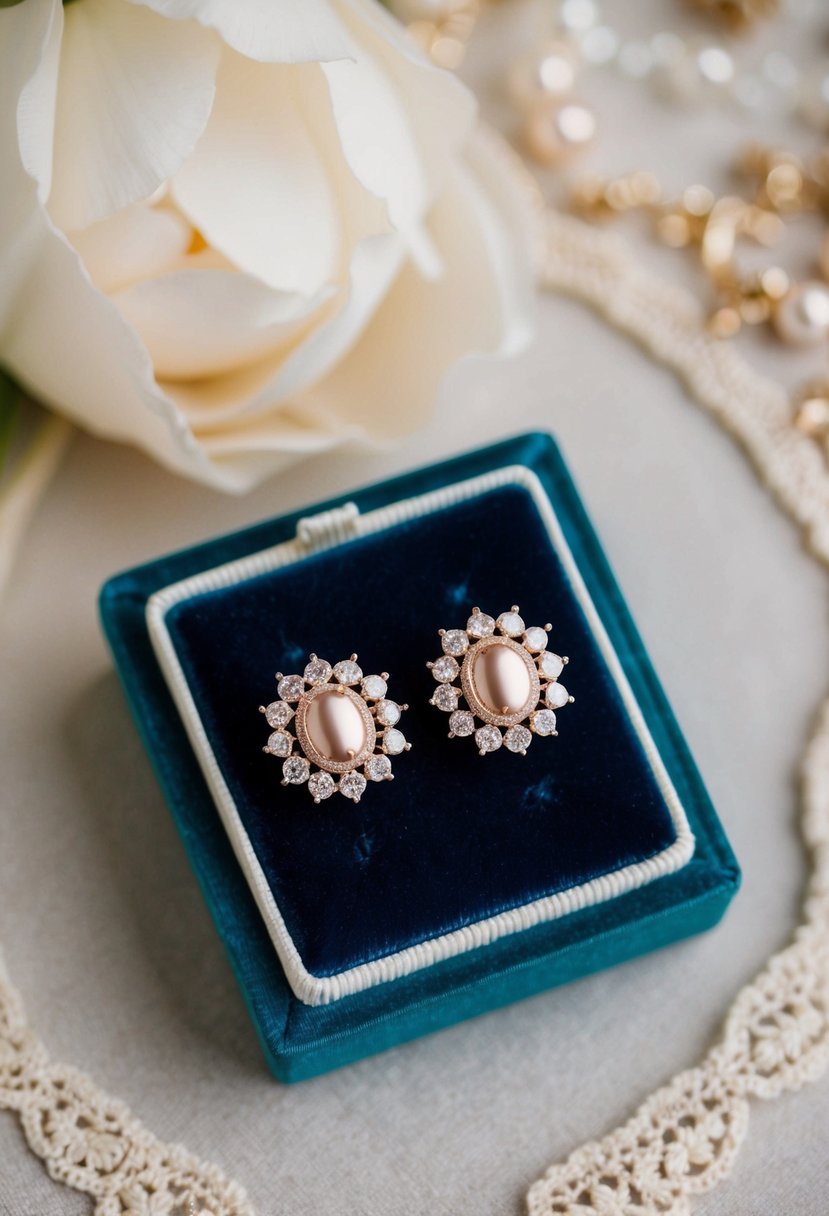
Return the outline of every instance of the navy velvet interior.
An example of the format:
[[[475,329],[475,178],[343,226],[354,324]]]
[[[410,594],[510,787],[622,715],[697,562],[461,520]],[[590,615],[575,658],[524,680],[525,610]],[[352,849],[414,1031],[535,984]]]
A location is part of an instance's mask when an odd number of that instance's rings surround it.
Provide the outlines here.
[[[320,976],[338,972],[651,856],[675,840],[674,825],[600,653],[530,495],[519,487],[509,487],[304,559],[288,567],[181,603],[168,612],[168,626],[218,761],[283,917],[307,969]],[[400,722],[413,750],[394,760],[396,781],[370,786],[358,806],[337,795],[317,807],[304,787],[281,787],[281,762],[261,752],[269,731],[257,707],[276,697],[273,672],[301,671],[311,650],[334,662],[357,650],[364,672],[391,671],[389,695],[412,706]],[[447,715],[427,704],[435,685],[425,663],[441,654],[437,628],[463,627],[474,603],[494,616],[518,602],[527,625],[553,621],[550,647],[571,657],[563,677],[576,702],[559,713],[559,738],[534,739],[525,758],[502,751],[480,758],[472,739],[447,740]]]

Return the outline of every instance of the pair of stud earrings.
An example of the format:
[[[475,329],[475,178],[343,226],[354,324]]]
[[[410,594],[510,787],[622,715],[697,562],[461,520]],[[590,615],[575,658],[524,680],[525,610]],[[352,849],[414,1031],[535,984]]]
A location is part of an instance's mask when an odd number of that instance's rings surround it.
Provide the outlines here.
[[[397,723],[408,706],[387,698],[389,674],[364,675],[355,654],[333,665],[312,653],[302,675],[276,675],[278,700],[260,708],[272,732],[263,751],[282,760],[282,785],[306,785],[316,804],[338,791],[357,804],[370,781],[393,780],[391,758],[411,749]],[[439,630],[443,654],[428,665],[438,685],[428,703],[449,714],[449,738],[473,736],[481,757],[503,746],[524,756],[534,736],[556,736],[556,711],[574,700],[558,679],[568,659],[546,648],[551,625],[526,627],[516,604],[496,619],[474,607],[465,629]]]

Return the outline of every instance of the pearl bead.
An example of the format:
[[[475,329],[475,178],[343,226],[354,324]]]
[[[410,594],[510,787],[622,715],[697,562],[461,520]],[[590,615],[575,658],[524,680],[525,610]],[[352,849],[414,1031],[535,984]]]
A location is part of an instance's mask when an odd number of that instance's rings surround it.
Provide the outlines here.
[[[601,66],[610,63],[615,57],[619,49],[620,41],[618,34],[609,26],[596,26],[583,34],[580,40],[582,56],[587,63],[597,66]]]
[[[717,46],[708,46],[699,51],[697,58],[697,66],[703,81],[711,85],[720,86],[728,84],[734,76],[734,62],[730,54],[722,48]]]
[[[558,19],[562,27],[569,31],[578,32],[586,30],[595,25],[598,15],[597,8],[593,0],[563,0],[558,13]]]
[[[591,110],[581,104],[569,103],[563,106],[543,105],[534,107],[528,117],[525,132],[527,148],[531,156],[539,163],[548,167],[556,167],[564,163],[590,143],[596,132],[596,120]]]
[[[476,693],[482,704],[497,715],[515,713],[526,707],[531,691],[531,680],[527,666],[520,655],[508,645],[496,644],[484,648],[475,656],[472,677]]]
[[[549,43],[538,52],[533,52],[517,59],[510,67],[507,79],[508,90],[513,101],[518,105],[525,106],[550,98],[563,98],[571,93],[576,77],[578,66],[578,56],[574,47],[565,41],[555,41]]]
[[[644,79],[650,72],[654,65],[653,53],[649,45],[642,41],[633,40],[623,45],[618,54],[618,66],[622,73],[632,79]]]
[[[309,740],[318,753],[330,760],[341,763],[349,760],[363,752],[368,742],[365,722],[350,695],[333,687],[323,692],[309,702],[305,716],[305,727]]]
[[[807,281],[793,287],[778,305],[774,315],[775,326],[780,337],[789,344],[805,347],[817,345],[824,341],[829,333],[829,286],[817,281]]]

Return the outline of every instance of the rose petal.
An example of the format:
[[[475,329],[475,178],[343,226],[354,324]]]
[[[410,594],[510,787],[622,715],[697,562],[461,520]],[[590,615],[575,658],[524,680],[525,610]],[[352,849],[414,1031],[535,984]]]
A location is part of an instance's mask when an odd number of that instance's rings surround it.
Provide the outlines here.
[[[527,260],[511,261],[509,231],[471,172],[460,167],[430,214],[430,229],[446,268],[439,282],[424,279],[410,261],[405,265],[359,341],[325,380],[304,392],[293,405],[294,416],[333,430],[356,424],[375,441],[387,441],[411,432],[433,408],[441,379],[452,365],[470,356],[514,353],[528,343],[534,331],[534,300]]]
[[[296,75],[319,69],[299,67],[279,70],[225,52],[218,74],[216,104],[201,141],[171,184],[173,198],[210,245],[221,250],[234,264],[279,290],[312,295],[337,275],[341,238],[338,208],[325,167],[307,127],[306,117],[296,97]]]
[[[422,224],[429,199],[429,190],[407,115],[391,82],[381,67],[367,56],[354,42],[354,59],[325,65],[323,69],[329,86],[332,108],[344,154],[354,174],[364,187],[386,202],[391,224],[403,234],[426,273],[437,274],[441,268]]]
[[[205,26],[216,30],[227,44],[245,56],[262,61],[287,63],[326,61],[344,57],[348,55],[347,36],[329,0],[133,0],[167,17],[179,20],[192,18]]]
[[[355,251],[350,271],[348,291],[344,291],[338,307],[330,306],[319,316],[317,325],[287,354],[283,351],[250,367],[241,368],[232,374],[196,382],[177,383],[165,381],[163,387],[199,433],[206,427],[213,429],[226,424],[243,427],[263,416],[273,417],[275,409],[325,374],[353,344],[384,297],[405,256],[405,247],[398,236],[391,234],[365,240]]]
[[[48,208],[57,225],[66,230],[82,228],[131,203],[144,199],[181,166],[205,127],[213,102],[215,73],[220,44],[215,36],[199,27],[165,20],[147,9],[124,0],[83,0],[66,8],[58,88],[54,148],[54,173]]]
[[[35,5],[20,5],[0,10],[0,164],[2,168],[2,204],[0,214],[0,338],[3,319],[13,305],[15,292],[25,278],[32,243],[35,239],[33,212],[39,207],[34,181],[24,167],[19,137],[18,110],[21,97],[31,80],[37,77],[55,24],[62,19],[62,7],[59,0],[46,1]],[[26,154],[32,167],[41,162],[41,152],[31,145]],[[31,93],[24,109],[33,104]]]
[[[427,204],[431,204],[438,196],[473,130],[477,112],[477,103],[471,91],[453,74],[434,65],[406,33],[404,27],[381,5],[371,0],[334,0],[352,37],[359,47],[362,57],[368,57],[384,75],[396,94],[418,156]]]
[[[224,484],[224,473],[212,466],[206,453],[196,444],[185,418],[154,381],[149,355],[111,302],[94,287],[82,267],[78,253],[51,224],[42,208],[37,207],[35,182],[26,177],[32,195],[27,241],[18,243],[4,255],[4,275],[8,269],[20,284],[0,338],[5,366],[33,396],[100,436],[136,444],[169,468],[212,484]]]
[[[61,3],[39,5],[42,13],[48,13],[49,27],[38,67],[21,90],[17,108],[17,123],[20,154],[24,167],[38,183],[38,197],[45,202],[51,186],[55,115],[60,53],[63,31],[63,7]],[[4,44],[10,49],[20,45],[8,39]],[[2,64],[2,74],[4,78],[6,65]]]
[[[151,356],[157,378],[168,380],[198,379],[218,375],[289,346],[312,323],[330,292],[323,292],[315,298],[275,292],[252,277],[234,270],[182,270],[143,282],[113,297],[124,319],[134,327]]]
[[[81,231],[67,234],[82,258],[85,266],[96,286],[107,295],[122,290],[143,279],[149,279],[167,271],[185,254],[191,243],[193,234],[190,225],[175,210],[137,203]]]

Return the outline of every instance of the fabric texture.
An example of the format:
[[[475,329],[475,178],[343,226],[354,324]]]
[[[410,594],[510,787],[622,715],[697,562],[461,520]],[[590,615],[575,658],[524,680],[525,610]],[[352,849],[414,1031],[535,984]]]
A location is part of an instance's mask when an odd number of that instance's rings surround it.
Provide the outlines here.
[[[210,729],[236,781],[249,830],[308,959],[323,972],[437,931],[653,853],[671,841],[673,828],[532,506],[523,493],[510,491],[326,553],[273,575],[183,605],[173,622]],[[526,464],[541,477],[689,817],[698,844],[693,861],[678,874],[402,979],[319,1008],[306,1007],[291,994],[230,848],[147,641],[143,609],[149,594],[175,580],[293,536],[298,516],[288,517],[150,564],[108,582],[102,593],[103,620],[140,727],[240,982],[272,1069],[284,1080],[297,1080],[704,929],[719,919],[739,880],[736,863],[554,444],[549,436],[532,434],[352,495],[362,510],[507,464]],[[274,814],[279,772],[257,749],[262,682],[280,663],[297,665],[323,634],[334,658],[351,653],[357,630],[375,646],[374,666],[391,670],[410,701],[428,699],[431,682],[423,662],[438,623],[462,624],[473,602],[496,612],[510,605],[528,568],[532,571],[526,608],[553,619],[561,647],[578,657],[579,697],[556,741],[552,785],[543,740],[523,760],[506,754],[483,760],[457,740],[449,753],[444,716],[426,706],[410,733],[414,746],[388,809],[377,796],[352,809],[313,808],[304,790],[289,791],[284,814]],[[369,580],[365,595],[351,590],[333,599],[329,588],[363,573]],[[456,783],[494,773],[470,800]],[[468,540],[470,555],[462,567],[459,555]],[[464,546],[445,543],[456,531]]]

